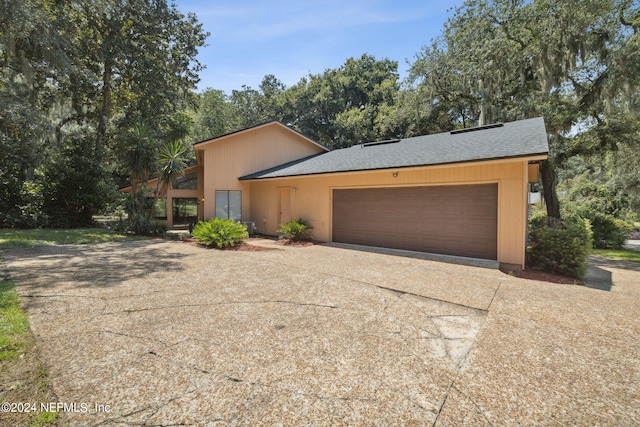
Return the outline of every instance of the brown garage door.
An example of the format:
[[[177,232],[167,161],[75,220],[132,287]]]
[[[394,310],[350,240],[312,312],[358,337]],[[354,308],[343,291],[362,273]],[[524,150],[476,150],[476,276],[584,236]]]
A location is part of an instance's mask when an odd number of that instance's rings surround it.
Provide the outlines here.
[[[497,260],[497,184],[477,185],[352,189],[333,190],[333,241],[365,245]]]

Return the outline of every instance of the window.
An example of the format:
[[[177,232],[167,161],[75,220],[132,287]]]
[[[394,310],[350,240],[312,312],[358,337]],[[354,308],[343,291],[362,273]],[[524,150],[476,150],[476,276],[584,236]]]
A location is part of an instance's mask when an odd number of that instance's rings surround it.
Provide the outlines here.
[[[173,204],[173,225],[185,225],[192,224],[197,222],[198,202],[197,198],[175,198],[172,200]]]
[[[159,220],[167,220],[167,204],[165,198],[159,198],[155,200],[155,205],[153,213],[154,219]],[[154,197],[146,197],[145,208],[148,212],[154,203]]]
[[[195,173],[190,173],[178,178],[174,186],[174,189],[197,189],[197,182],[198,180],[197,173],[193,172]]]
[[[228,191],[216,191],[215,197],[216,207],[216,217],[223,219],[232,219],[237,221],[241,221],[242,191]]]
[[[161,220],[166,220],[167,218],[167,200],[163,198],[158,198],[156,201],[154,209],[154,219]]]

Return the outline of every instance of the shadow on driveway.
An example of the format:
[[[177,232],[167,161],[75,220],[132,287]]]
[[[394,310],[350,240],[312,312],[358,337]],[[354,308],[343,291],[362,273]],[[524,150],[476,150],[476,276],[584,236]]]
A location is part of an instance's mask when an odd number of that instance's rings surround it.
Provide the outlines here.
[[[594,265],[607,268],[615,268],[625,270],[635,271],[640,272],[640,263],[630,261],[613,259],[600,256],[596,255],[590,255],[587,260],[590,265]]]
[[[611,291],[612,285],[612,273],[594,265],[590,265],[584,278],[584,286],[595,289],[606,291]]]
[[[586,287],[606,291],[610,291],[614,285],[613,281],[612,274],[608,269],[617,269],[640,272],[640,263],[629,261],[612,259],[596,255],[590,255],[587,260],[589,267],[584,279]]]
[[[181,259],[189,255],[181,251],[168,251],[164,240],[113,242],[93,245],[58,245],[4,249],[4,256],[6,263],[11,266],[11,274],[17,286],[22,288],[20,294],[45,294],[52,290],[51,283],[58,283],[57,291],[63,288],[67,291],[71,290],[115,288],[126,281],[140,279],[158,272],[178,272],[183,269]]]

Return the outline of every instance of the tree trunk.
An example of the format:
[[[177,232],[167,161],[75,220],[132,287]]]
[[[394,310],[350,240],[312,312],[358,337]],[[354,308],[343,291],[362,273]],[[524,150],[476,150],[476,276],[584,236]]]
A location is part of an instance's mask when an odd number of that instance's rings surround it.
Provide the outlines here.
[[[108,123],[110,119],[112,106],[111,97],[111,91],[112,75],[113,71],[112,66],[112,61],[108,58],[107,58],[104,65],[102,97],[102,106],[101,108],[99,122],[97,130],[95,156],[100,162],[106,139],[106,132]]]
[[[160,189],[160,177],[158,177],[157,180],[157,184],[155,193],[153,199],[152,203],[149,210],[147,219],[149,223],[150,222],[154,219],[155,207],[156,202],[159,197]]]
[[[480,99],[480,112],[478,126],[482,126],[487,125],[493,123],[493,118],[492,97],[489,95],[487,90],[485,90],[483,81],[479,79],[478,84]]]
[[[556,175],[550,160],[545,160],[540,162],[540,171],[543,190],[543,195],[547,211],[548,220],[550,226],[554,223],[560,220],[560,207],[556,189]]]

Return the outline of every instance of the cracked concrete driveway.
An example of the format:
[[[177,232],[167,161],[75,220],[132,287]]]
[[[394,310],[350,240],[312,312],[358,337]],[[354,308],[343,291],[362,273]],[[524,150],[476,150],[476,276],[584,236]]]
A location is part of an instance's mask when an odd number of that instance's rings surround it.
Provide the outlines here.
[[[135,242],[41,247],[7,251],[5,258],[48,366],[54,390],[60,402],[89,404],[90,412],[64,412],[62,421],[71,425],[334,425],[636,425],[640,423],[640,321],[640,272],[630,264],[608,264],[602,259],[599,272],[612,278],[613,286],[607,290],[530,281],[511,277],[498,271],[325,246],[245,252],[207,250],[176,242],[152,240]],[[95,412],[95,404],[109,405],[109,411]]]

